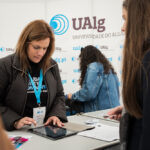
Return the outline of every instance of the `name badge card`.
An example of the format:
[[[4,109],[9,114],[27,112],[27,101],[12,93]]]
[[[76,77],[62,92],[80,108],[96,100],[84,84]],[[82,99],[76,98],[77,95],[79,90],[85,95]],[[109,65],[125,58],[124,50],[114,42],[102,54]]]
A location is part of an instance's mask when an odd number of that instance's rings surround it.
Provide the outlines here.
[[[38,108],[33,108],[33,119],[37,122],[37,126],[35,127],[39,126],[42,126],[44,121],[46,111],[46,107],[36,107]]]

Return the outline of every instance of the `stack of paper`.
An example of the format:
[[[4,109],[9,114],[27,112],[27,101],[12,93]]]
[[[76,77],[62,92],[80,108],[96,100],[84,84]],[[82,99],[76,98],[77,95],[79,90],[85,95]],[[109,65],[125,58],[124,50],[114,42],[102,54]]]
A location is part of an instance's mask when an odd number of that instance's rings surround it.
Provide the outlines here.
[[[110,142],[116,140],[120,139],[119,138],[119,127],[110,126],[102,124],[100,124],[100,123],[96,125],[94,129],[78,133],[78,135],[84,136],[97,139]]]

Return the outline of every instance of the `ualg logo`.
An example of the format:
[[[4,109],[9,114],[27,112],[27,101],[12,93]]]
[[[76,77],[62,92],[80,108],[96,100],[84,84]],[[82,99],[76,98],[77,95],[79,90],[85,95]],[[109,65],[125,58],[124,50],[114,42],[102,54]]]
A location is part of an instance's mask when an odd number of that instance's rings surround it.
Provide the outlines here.
[[[108,58],[107,58],[111,63],[112,61],[112,57]]]
[[[80,73],[80,69],[73,69],[73,72],[76,73]]]
[[[0,52],[13,52],[16,51],[12,48],[2,47],[0,45]]]
[[[98,31],[96,32],[103,32],[107,29],[106,28],[104,24],[105,22],[105,18],[97,19],[97,17],[95,16],[91,17],[93,18],[88,17],[72,18],[72,26],[73,30],[78,30],[93,29]],[[49,23],[52,28],[53,28],[54,32],[56,35],[60,35],[65,34],[69,27],[69,21],[67,17],[61,14],[59,14],[54,16],[53,16]]]
[[[79,57],[72,57],[71,59],[73,62],[78,61],[79,61]]]
[[[122,57],[120,56],[118,56],[118,61],[121,61],[122,59]]]
[[[75,84],[79,83],[79,80],[75,79],[72,79],[72,83]]]
[[[2,52],[6,49],[4,47],[0,47],[0,51]]]
[[[63,80],[61,81],[63,85],[67,83],[67,80]]]
[[[66,57],[59,58],[57,57],[53,59],[58,63],[63,63],[67,61]]]
[[[50,25],[53,29],[55,34],[58,35],[62,35],[63,34],[68,30],[69,26],[69,21],[67,17],[61,14],[59,14],[54,16],[53,16],[51,20],[50,21]]]
[[[83,29],[81,30],[90,29],[95,29],[98,31],[96,32],[101,32],[105,31],[105,25],[104,27],[105,19],[106,18],[98,19],[98,21],[96,16],[91,17],[93,18],[92,20],[90,17],[78,18],[78,20],[77,22],[77,18],[72,18],[73,25],[73,29],[76,30],[78,30]]]

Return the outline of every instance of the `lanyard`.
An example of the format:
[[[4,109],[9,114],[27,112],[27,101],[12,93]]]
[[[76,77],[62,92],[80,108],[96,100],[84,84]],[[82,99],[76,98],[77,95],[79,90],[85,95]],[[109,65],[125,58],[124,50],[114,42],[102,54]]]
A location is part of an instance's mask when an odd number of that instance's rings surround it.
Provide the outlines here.
[[[29,72],[28,71],[28,75],[30,79],[32,86],[34,90],[35,95],[37,100],[38,105],[40,106],[41,100],[40,102],[40,97],[42,85],[43,77],[42,68],[40,71],[40,78],[38,86],[38,90],[37,90],[34,82]]]

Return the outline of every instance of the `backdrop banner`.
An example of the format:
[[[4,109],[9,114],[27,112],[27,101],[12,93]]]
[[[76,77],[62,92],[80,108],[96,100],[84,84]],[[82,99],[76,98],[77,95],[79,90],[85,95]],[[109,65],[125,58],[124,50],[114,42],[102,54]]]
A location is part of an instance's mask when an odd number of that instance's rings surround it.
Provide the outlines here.
[[[64,88],[65,94],[70,93],[76,92],[80,88],[79,83],[80,72],[79,67],[79,56],[81,47],[88,45],[93,45],[102,51],[102,52],[108,59],[114,67],[120,81],[121,72],[121,68],[122,54],[124,35],[121,31],[122,21],[122,1],[120,0],[59,0],[29,0],[0,0],[0,7],[1,5],[0,14],[1,21],[0,28],[0,57],[3,57],[15,52],[15,46],[22,30],[30,21],[37,19],[42,19],[46,20],[53,29],[55,34],[56,42],[56,46],[55,51],[53,55],[53,59],[58,63],[60,70],[62,81]]]

